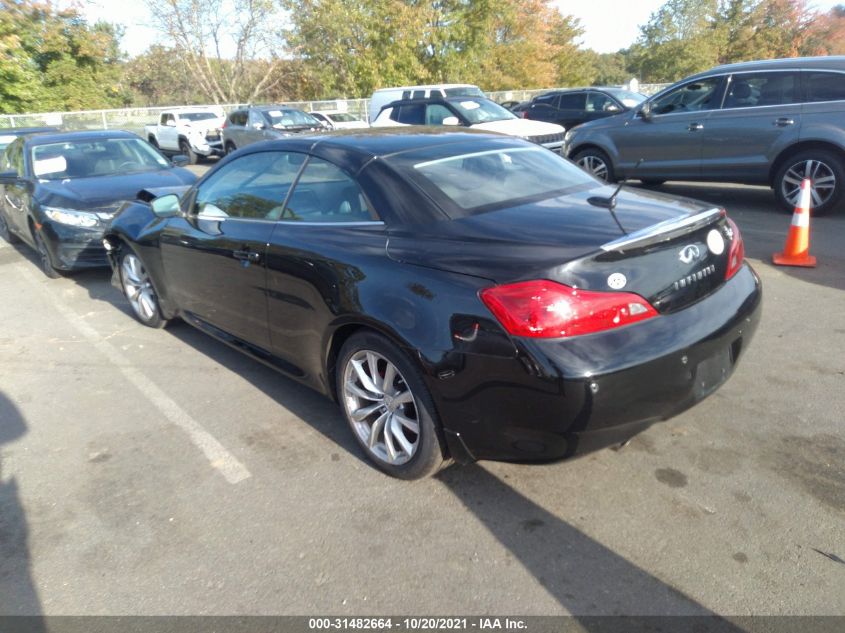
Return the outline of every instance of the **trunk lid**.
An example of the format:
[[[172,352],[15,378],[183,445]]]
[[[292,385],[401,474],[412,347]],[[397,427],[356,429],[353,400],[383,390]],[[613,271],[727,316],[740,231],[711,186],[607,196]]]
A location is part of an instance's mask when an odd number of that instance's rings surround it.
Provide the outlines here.
[[[709,294],[724,282],[733,233],[727,223],[724,211],[700,202],[647,191],[627,190],[620,192],[615,212],[587,203],[588,198],[598,195],[610,195],[614,189],[588,187],[567,195],[520,206],[404,230],[391,230],[387,254],[399,261],[487,278],[498,284],[535,279],[548,279],[587,290],[633,292],[645,298],[660,312],[668,313],[682,308]]]

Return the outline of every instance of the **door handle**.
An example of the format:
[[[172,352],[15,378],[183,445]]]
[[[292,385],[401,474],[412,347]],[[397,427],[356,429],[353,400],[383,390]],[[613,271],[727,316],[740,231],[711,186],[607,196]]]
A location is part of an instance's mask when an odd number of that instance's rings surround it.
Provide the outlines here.
[[[261,257],[260,253],[254,251],[248,250],[237,250],[232,253],[234,258],[238,260],[247,261],[252,263],[256,263],[260,261]]]
[[[704,129],[704,125],[702,123],[694,122],[695,123],[690,123],[688,127],[688,130],[692,132],[695,131],[699,131],[703,129]]]
[[[794,124],[794,120],[786,117],[782,117],[774,121],[774,125],[780,127],[784,127],[789,126]]]

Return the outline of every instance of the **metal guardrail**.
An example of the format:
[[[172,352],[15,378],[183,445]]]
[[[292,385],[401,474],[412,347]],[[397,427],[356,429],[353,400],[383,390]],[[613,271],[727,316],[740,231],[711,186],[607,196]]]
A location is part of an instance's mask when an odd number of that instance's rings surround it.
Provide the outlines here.
[[[111,109],[69,112],[53,112],[0,115],[0,129],[16,127],[55,126],[70,130],[120,129],[131,131],[143,136],[145,125],[157,123],[161,113],[181,106]],[[286,102],[286,105],[307,111],[318,110],[343,110],[366,121],[367,117],[369,99],[341,99],[339,100]],[[522,102],[551,89],[536,89],[487,92],[487,96],[497,102],[516,100]],[[639,91],[647,95],[653,94],[669,84],[640,84]],[[227,113],[247,104],[225,104],[213,106],[195,106],[218,108]]]

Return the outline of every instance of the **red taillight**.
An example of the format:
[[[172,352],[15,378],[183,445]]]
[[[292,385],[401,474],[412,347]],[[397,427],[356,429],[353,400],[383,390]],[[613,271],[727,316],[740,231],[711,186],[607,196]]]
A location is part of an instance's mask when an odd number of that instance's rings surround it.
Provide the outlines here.
[[[224,120],[223,125],[222,123],[221,129],[223,129],[227,127],[228,120]]]
[[[733,235],[728,254],[728,263],[725,278],[730,279],[741,267],[745,257],[744,246],[744,242],[740,232],[737,226],[732,219],[727,218],[727,222]]]
[[[526,119],[528,119],[528,112],[524,110],[520,112],[521,118]]]
[[[656,310],[641,296],[630,293],[585,291],[547,280],[536,280],[492,287],[480,291],[481,299],[508,332],[516,336],[543,338],[569,337],[598,332],[624,326],[657,316]]]

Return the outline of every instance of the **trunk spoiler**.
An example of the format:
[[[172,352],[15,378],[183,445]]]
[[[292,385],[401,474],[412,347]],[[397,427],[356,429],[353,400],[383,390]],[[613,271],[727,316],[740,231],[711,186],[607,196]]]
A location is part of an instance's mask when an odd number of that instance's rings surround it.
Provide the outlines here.
[[[692,231],[711,223],[718,217],[722,217],[726,215],[724,208],[713,208],[708,210],[680,218],[673,218],[631,233],[607,243],[600,247],[604,252],[624,250],[629,247],[636,246],[641,246],[648,242],[657,241],[654,239],[660,237],[671,238],[675,233]]]

